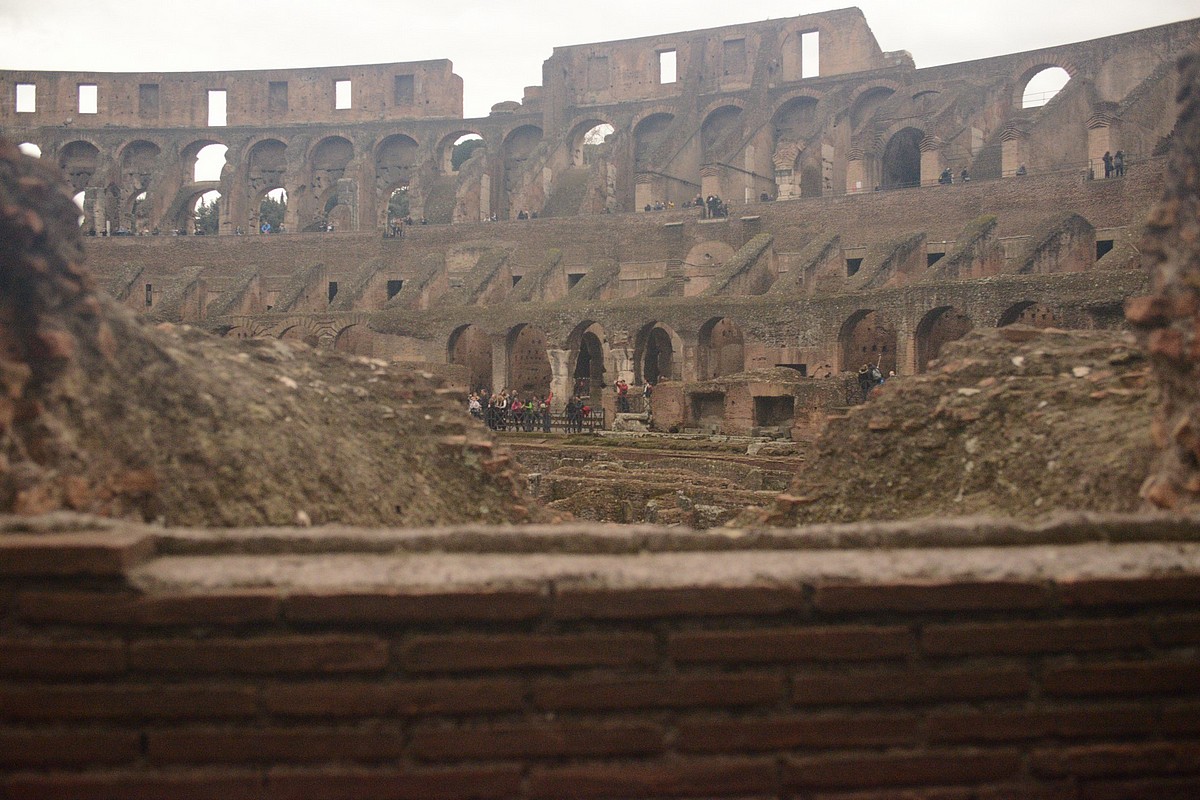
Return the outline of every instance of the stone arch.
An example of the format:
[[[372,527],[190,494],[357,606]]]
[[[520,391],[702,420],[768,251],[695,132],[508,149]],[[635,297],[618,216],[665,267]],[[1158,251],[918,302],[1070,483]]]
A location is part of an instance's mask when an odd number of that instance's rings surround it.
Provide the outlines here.
[[[74,140],[64,145],[60,150],[58,156],[58,165],[66,175],[69,182],[75,191],[82,191],[92,184],[93,177],[99,168],[101,155],[98,147],[90,141],[82,140]]]
[[[450,335],[447,346],[447,359],[449,364],[456,364],[466,367],[468,375],[469,391],[493,390],[492,382],[493,374],[492,347],[491,337],[481,330],[478,326],[467,324],[456,328]]]
[[[920,129],[913,127],[905,127],[893,134],[888,140],[883,152],[881,167],[881,179],[879,185],[884,189],[916,187],[921,185],[921,144],[926,134]]]
[[[394,134],[382,140],[375,149],[375,166],[376,186],[380,193],[385,196],[392,190],[402,185],[408,185],[412,179],[414,172],[420,161],[420,147],[415,139],[405,134]]]
[[[598,403],[606,384],[605,377],[609,360],[609,350],[606,332],[600,324],[590,320],[586,320],[576,326],[568,338],[568,346],[570,354],[568,363],[572,393],[593,399],[593,405]]]
[[[288,326],[281,330],[277,337],[281,340],[294,341],[301,342],[315,349],[320,346],[320,337],[317,331],[309,326],[302,323],[297,323]]]
[[[247,178],[252,194],[260,197],[273,189],[285,188],[285,178],[287,167],[287,144],[276,138],[266,138],[257,142],[249,149],[246,159]]]
[[[808,140],[812,138],[818,125],[818,98],[807,92],[793,97],[778,106],[771,123],[773,160],[778,196],[783,197],[794,196],[797,188],[802,196],[820,196],[822,192],[822,168],[819,149],[815,149],[811,156],[806,157]]]
[[[476,129],[459,129],[442,137],[436,145],[435,160],[440,173],[448,175],[457,173],[452,162],[455,145],[465,137],[476,137],[485,142],[484,146],[486,150],[486,138]]]
[[[1041,55],[1023,62],[1014,73],[1010,106],[1017,111],[1027,107],[1023,103],[1027,86],[1038,74],[1053,69],[1059,69],[1067,74],[1068,82],[1076,77],[1081,70],[1069,59],[1056,57],[1050,58],[1045,55]]]
[[[843,323],[838,337],[840,362],[839,371],[856,371],[862,364],[877,365],[885,376],[897,368],[896,352],[898,339],[896,327],[875,310],[863,309],[855,312]]]
[[[879,107],[885,102],[892,97],[899,87],[891,82],[873,84],[860,88],[852,97],[848,105],[850,122],[853,130],[858,130],[864,123],[873,118]]]
[[[503,186],[506,198],[511,193],[521,188],[519,180],[525,169],[526,165],[543,138],[543,129],[534,125],[523,125],[511,131],[505,138],[503,144],[503,157],[504,173]]]
[[[668,326],[656,321],[643,326],[636,337],[634,359],[635,383],[644,383],[648,381],[656,384],[666,380],[679,380],[681,376],[681,361],[683,353],[682,341],[676,332]]]
[[[973,323],[964,312],[951,306],[942,306],[929,311],[917,326],[915,337],[916,353],[916,366],[918,373],[927,371],[929,363],[938,357],[944,345],[960,338],[972,329]]]
[[[674,115],[666,112],[656,112],[648,115],[636,122],[633,128],[635,168],[639,171],[644,171],[650,168],[655,162],[658,148],[666,142],[670,129],[674,122]]]
[[[324,229],[325,224],[332,224],[337,228],[347,229],[350,225],[349,203],[355,199],[339,197],[339,183],[346,175],[347,170],[355,156],[354,145],[346,138],[339,135],[332,135],[319,140],[309,151],[307,162],[309,166],[309,202],[304,217],[300,221],[305,230]]]
[[[607,126],[614,129],[608,135],[614,135],[616,130],[609,119],[600,117],[590,116],[579,121],[572,126],[567,139],[570,156],[570,164],[574,167],[584,167],[590,163],[588,156],[588,145],[597,146],[594,142],[590,143],[585,141],[588,135],[597,130]]]
[[[714,317],[705,322],[699,330],[697,354],[697,375],[700,380],[708,380],[722,376],[743,372],[745,368],[745,343],[744,334],[740,326],[727,317]]]
[[[156,199],[150,195],[152,180],[160,165],[161,149],[158,145],[147,140],[135,140],[126,144],[119,153],[120,175],[121,223],[129,222],[129,228],[136,232],[148,226],[151,215],[151,208]]]
[[[510,329],[506,338],[507,368],[506,372],[508,388],[519,393],[523,397],[533,394],[543,396],[550,392],[552,380],[552,370],[547,351],[547,337],[543,331],[529,323],[521,323]]]
[[[1022,301],[1011,306],[1002,313],[997,322],[997,327],[1004,327],[1009,325],[1018,324],[1041,328],[1058,327],[1058,311],[1055,307],[1032,301]]]
[[[356,323],[345,326],[336,333],[333,342],[334,349],[347,354],[370,357],[374,355],[374,337],[366,326]]]
[[[727,158],[741,143],[744,136],[743,110],[741,105],[727,102],[716,107],[705,116],[700,128],[701,162],[707,164]]]
[[[213,147],[225,147],[222,166],[217,172],[223,172],[228,163],[228,147],[225,142],[212,138],[204,138],[192,141],[180,150],[179,179],[180,185],[185,185],[213,180],[219,180],[219,178],[198,178],[197,174],[200,169],[206,166],[201,160],[212,160],[215,164],[215,157],[209,158],[215,151],[205,149]]]

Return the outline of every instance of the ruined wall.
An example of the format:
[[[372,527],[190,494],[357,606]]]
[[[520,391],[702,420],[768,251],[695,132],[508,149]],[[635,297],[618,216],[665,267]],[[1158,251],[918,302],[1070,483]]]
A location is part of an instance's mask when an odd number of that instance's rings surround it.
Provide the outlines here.
[[[1200,567],[1196,520],[1093,518],[1028,529],[992,522],[830,528],[716,537],[649,528],[410,531],[180,531],[60,521],[7,523],[0,550],[0,788],[10,800],[47,797],[311,798],[714,798],[1062,798],[1193,797],[1200,789],[1199,717]]]
[[[330,223],[343,230],[383,230],[389,196],[405,185],[413,214],[438,222],[515,219],[521,211],[563,216],[646,209],[647,204],[681,207],[696,196],[714,194],[740,203],[759,198],[821,197],[935,183],[943,168],[967,169],[977,178],[1013,177],[1021,164],[1033,172],[1095,173],[1103,152],[1123,150],[1132,166],[1158,154],[1173,125],[1171,58],[1197,42],[1199,20],[1041,50],[917,71],[907,53],[883,53],[858,9],[622,41],[557,48],[544,65],[544,86],[530,88],[523,102],[498,102],[487,119],[462,120],[460,81],[447,61],[311,69],[222,73],[109,74],[0,71],[0,133],[19,142],[30,142],[70,173],[92,225],[170,230],[190,221],[190,206],[203,191],[220,190],[221,235],[255,229],[262,194],[283,187],[290,197],[288,229]],[[1020,99],[1031,77],[1053,65],[1067,70],[1072,81],[1044,106],[1025,107]],[[189,173],[200,144],[227,144],[227,166],[218,181],[194,182]],[[461,170],[451,166],[452,144],[468,133],[481,136],[486,146]],[[208,92],[224,90],[229,107],[224,125],[208,125]],[[80,113],[80,86],[96,90],[95,113]],[[350,81],[349,108],[336,108],[336,82]],[[663,76],[660,59],[673,53],[678,75]],[[37,94],[31,110],[15,110],[30,92]]]

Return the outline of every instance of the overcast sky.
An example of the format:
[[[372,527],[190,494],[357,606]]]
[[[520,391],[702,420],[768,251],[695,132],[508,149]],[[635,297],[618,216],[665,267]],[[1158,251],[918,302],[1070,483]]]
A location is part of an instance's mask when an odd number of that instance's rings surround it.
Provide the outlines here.
[[[493,103],[521,99],[524,87],[541,83],[541,64],[556,46],[629,38],[785,17],[844,7],[853,2],[757,0],[606,0],[590,3],[541,0],[185,0],[0,0],[0,69],[120,71],[171,71],[278,68],[378,63],[448,58],[465,83],[465,116],[485,116]],[[858,4],[884,50],[909,50],[920,68],[1090,39],[1200,16],[1200,0],[874,0],[860,0]]]

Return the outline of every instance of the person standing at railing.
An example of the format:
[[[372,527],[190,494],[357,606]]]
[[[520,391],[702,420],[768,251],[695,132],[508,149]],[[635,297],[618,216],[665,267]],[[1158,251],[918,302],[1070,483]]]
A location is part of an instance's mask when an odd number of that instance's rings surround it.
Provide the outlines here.
[[[1125,157],[1122,150],[1118,150],[1115,155],[1113,161],[1114,177],[1122,177],[1125,173]]]
[[[1112,177],[1114,162],[1111,152],[1106,151],[1102,158],[1104,165],[1104,178],[1108,178]]]

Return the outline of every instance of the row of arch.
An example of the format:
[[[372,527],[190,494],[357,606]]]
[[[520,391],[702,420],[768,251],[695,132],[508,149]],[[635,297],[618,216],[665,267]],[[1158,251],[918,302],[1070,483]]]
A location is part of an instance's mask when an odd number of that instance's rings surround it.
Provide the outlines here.
[[[701,382],[746,371],[747,340],[742,327],[728,317],[712,317],[697,330],[694,364],[686,370],[684,340],[672,326],[659,320],[646,323],[635,334],[627,370],[620,369],[603,326],[591,320],[578,324],[566,340],[567,355],[558,372],[559,377],[569,379],[569,390],[594,395],[617,378],[616,372],[631,372],[634,384],[689,378]],[[521,323],[508,330],[503,339],[504,368],[497,373],[492,360],[499,354],[491,336],[475,324],[462,325],[451,333],[447,345],[447,362],[465,367],[471,390],[508,388],[519,392],[543,395],[552,390],[555,377],[547,334],[533,323]],[[855,371],[862,364],[878,365],[885,372],[907,370],[898,361],[898,329],[881,311],[860,308],[844,321],[838,335],[838,372]],[[940,306],[927,312],[916,326],[913,338],[916,370],[923,373],[947,343],[962,337],[977,324],[966,312],[953,306]],[[1060,322],[1057,309],[1028,299],[1009,306],[998,319],[982,321],[1001,327],[1017,323],[1038,327],[1054,327]]]
[[[524,124],[503,132],[496,143],[497,132],[465,127],[443,133],[422,143],[414,134],[394,133],[357,148],[347,135],[333,134],[300,145],[267,135],[247,143],[235,164],[225,163],[227,144],[210,134],[182,146],[177,155],[165,156],[162,146],[146,138],[129,141],[108,157],[94,141],[79,139],[63,144],[54,155],[78,193],[90,188],[99,190],[89,202],[102,204],[101,217],[136,230],[146,227],[177,228],[192,215],[199,197],[220,190],[244,193],[238,219],[223,219],[222,232],[232,233],[245,220],[256,228],[254,216],[264,195],[285,190],[298,205],[290,216],[295,229],[328,224],[358,229],[387,224],[389,201],[399,189],[408,192],[408,204],[422,214],[437,177],[456,174],[455,151],[467,141],[479,142],[492,158],[487,168],[495,188],[481,208],[458,216],[481,218],[489,210],[516,213],[528,163],[545,136],[538,125]],[[775,194],[820,194],[832,189],[805,142],[818,132],[820,94],[806,91],[781,101],[772,115],[769,134],[775,169]],[[699,157],[694,174],[674,176],[682,185],[667,193],[688,199],[701,188],[703,166],[731,161],[747,138],[745,102],[727,100],[706,111],[698,132]],[[652,173],[669,158],[676,115],[669,110],[648,109],[628,124],[634,173]],[[927,134],[916,126],[893,132],[881,146],[878,182],[885,188],[920,182],[920,151]],[[586,167],[588,154],[618,130],[610,117],[589,116],[576,120],[566,136],[567,167]],[[875,84],[856,90],[848,109],[853,129],[862,126],[900,87]],[[1064,68],[1045,64],[1022,77],[1021,94],[1048,73],[1054,73],[1058,86],[1036,95],[1041,102],[1070,77]],[[356,215],[364,195],[371,195],[375,219],[361,219]],[[348,177],[374,186],[349,187],[341,182]],[[914,102],[938,92],[931,90],[914,94]]]

